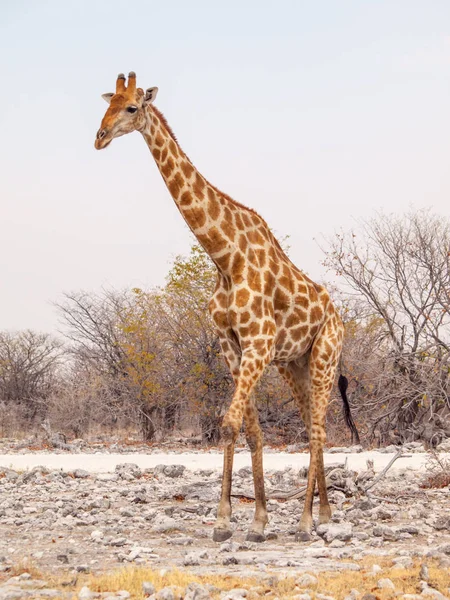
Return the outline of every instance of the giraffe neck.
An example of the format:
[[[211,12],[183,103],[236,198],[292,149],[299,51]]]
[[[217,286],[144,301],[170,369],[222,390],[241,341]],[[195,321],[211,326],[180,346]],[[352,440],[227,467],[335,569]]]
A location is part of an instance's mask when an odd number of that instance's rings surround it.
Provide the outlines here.
[[[246,224],[251,225],[251,218],[257,215],[245,207],[240,205],[214,187],[197,171],[179,145],[161,113],[151,104],[147,109],[147,125],[141,132],[154,158],[171,195],[189,227],[220,270],[226,273],[230,258],[237,241],[236,221],[241,222],[244,228]]]

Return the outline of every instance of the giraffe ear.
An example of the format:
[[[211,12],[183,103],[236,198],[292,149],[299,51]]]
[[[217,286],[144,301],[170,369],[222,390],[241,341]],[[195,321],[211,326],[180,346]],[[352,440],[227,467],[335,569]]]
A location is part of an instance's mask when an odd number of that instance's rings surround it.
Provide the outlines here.
[[[106,93],[102,95],[102,97],[108,104],[110,103],[112,98],[114,95],[114,93]]]
[[[144,105],[148,104],[153,102],[156,97],[158,91],[158,87],[151,87],[153,88],[148,88],[145,93],[144,100]]]

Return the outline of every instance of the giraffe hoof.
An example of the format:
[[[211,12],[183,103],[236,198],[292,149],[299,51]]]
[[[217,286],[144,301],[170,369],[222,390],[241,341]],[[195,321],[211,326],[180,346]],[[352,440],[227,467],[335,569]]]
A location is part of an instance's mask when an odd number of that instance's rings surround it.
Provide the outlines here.
[[[295,541],[298,542],[307,542],[312,540],[312,536],[309,532],[305,531],[298,531],[295,535]]]
[[[213,541],[218,542],[223,542],[227,540],[232,537],[233,533],[232,530],[223,528],[215,528],[213,532]]]
[[[259,543],[266,541],[266,536],[256,531],[251,531],[251,530],[247,532],[246,541],[250,542]]]

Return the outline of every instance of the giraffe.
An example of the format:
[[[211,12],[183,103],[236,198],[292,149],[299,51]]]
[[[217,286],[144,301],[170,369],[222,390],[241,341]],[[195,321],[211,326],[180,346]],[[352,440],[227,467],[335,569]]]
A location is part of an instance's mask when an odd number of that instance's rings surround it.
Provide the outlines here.
[[[308,433],[310,450],[310,461],[305,502],[298,528],[297,539],[307,539],[312,529],[312,507],[316,481],[320,498],[319,523],[327,523],[331,515],[325,480],[323,453],[325,438],[325,414],[341,352],[344,330],[343,325],[326,289],[312,281],[289,260],[263,218],[255,211],[239,203],[220,191],[198,172],[181,148],[164,116],[153,104],[158,88],[154,87],[145,90],[136,87],[136,74],[130,71],[127,86],[125,75],[119,74],[116,81],[116,92],[102,95],[109,105],[96,136],[95,149],[104,149],[115,138],[138,130],[142,134],[172,197],[188,226],[217,267],[217,283],[209,308],[220,342],[222,351],[235,383],[231,404],[223,419],[221,431],[224,448],[222,487],[213,536],[214,541],[223,541],[233,536],[230,525],[232,472],[235,443],[244,420],[246,440],[250,449],[255,493],[255,514],[247,535],[247,541],[264,542],[264,528],[268,521],[263,471],[263,439],[252,391],[269,363],[274,363],[292,391]],[[347,411],[348,405],[340,380],[339,385]],[[347,425],[355,428],[346,411]]]

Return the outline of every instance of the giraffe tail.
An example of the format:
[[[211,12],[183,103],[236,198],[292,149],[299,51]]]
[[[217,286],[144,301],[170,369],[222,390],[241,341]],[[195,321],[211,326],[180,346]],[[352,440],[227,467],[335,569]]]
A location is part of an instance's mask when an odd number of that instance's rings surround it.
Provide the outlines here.
[[[346,423],[349,428],[351,432],[352,438],[352,442],[360,443],[360,437],[352,417],[349,403],[346,391],[348,387],[348,381],[346,377],[341,374],[338,380],[338,387],[343,401],[344,415]]]

